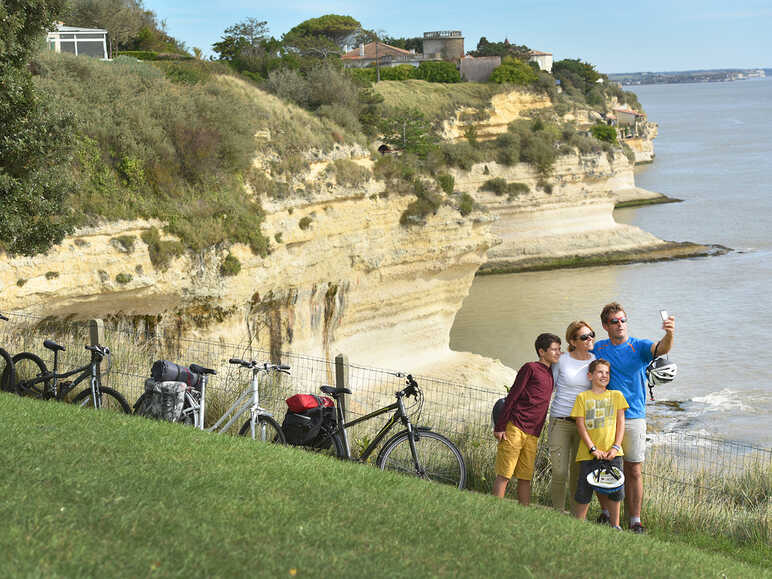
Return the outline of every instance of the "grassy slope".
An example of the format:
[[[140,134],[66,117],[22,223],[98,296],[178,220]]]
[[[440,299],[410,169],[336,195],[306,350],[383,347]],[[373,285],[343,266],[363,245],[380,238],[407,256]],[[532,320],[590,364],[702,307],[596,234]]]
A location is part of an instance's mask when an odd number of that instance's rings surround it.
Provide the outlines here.
[[[375,90],[384,97],[384,103],[388,106],[393,106],[403,108],[415,108],[421,111],[428,119],[435,120],[450,118],[459,107],[470,107],[484,110],[490,106],[490,100],[493,95],[504,91],[501,85],[477,83],[463,83],[453,84],[431,83],[420,80],[407,80],[405,81],[384,81],[374,85]]]
[[[0,483],[0,530],[0,576],[178,576],[282,575],[315,576],[325,573],[341,576],[576,576],[600,572],[605,575],[626,569],[628,575],[653,577],[692,576],[764,577],[767,571],[687,546],[677,547],[650,537],[641,537],[578,521],[542,508],[523,509],[511,501],[500,502],[489,496],[455,490],[286,448],[258,447],[250,440],[218,436],[136,418],[83,411],[65,405],[40,403],[0,394],[1,438],[4,459]]]

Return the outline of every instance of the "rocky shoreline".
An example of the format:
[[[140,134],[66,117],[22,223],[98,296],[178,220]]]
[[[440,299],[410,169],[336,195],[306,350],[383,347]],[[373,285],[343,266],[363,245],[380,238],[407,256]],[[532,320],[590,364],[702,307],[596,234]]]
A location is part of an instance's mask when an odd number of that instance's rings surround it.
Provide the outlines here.
[[[706,245],[689,242],[666,241],[663,245],[597,253],[592,255],[567,255],[559,257],[540,257],[524,260],[520,260],[515,263],[498,262],[495,266],[482,266],[476,275],[491,275],[495,274],[550,270],[636,263],[667,261],[699,257],[707,257],[721,255],[731,252],[732,249],[719,245]]]

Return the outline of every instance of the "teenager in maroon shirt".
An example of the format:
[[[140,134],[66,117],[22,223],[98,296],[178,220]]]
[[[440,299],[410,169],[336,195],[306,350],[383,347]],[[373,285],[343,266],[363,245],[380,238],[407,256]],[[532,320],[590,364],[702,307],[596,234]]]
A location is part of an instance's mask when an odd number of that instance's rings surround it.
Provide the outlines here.
[[[498,441],[495,469],[496,475],[493,486],[493,495],[503,498],[509,481],[514,474],[518,480],[517,485],[518,502],[526,507],[530,503],[531,486],[538,442],[546,417],[554,385],[551,365],[558,362],[561,354],[561,341],[558,336],[548,333],[543,333],[536,338],[535,345],[538,361],[525,363],[518,372],[514,383],[507,396],[504,408],[494,428],[494,435]]]

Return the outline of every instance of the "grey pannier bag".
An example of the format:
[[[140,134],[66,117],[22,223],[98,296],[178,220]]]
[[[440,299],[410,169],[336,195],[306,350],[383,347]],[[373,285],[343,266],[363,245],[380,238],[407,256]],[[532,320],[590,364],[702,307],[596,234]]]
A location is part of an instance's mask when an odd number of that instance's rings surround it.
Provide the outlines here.
[[[147,399],[142,410],[142,415],[152,418],[174,422],[178,421],[181,416],[184,403],[187,386],[184,382],[169,381],[157,382],[151,378],[145,381],[145,391],[147,395]]]

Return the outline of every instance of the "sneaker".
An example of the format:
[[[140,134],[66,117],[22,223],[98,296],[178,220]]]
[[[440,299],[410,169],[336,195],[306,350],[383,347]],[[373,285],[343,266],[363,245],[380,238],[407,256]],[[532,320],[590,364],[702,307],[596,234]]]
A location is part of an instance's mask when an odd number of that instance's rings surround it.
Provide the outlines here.
[[[596,521],[599,524],[610,524],[610,518],[608,514],[601,512]]]
[[[630,525],[629,530],[634,533],[639,534],[644,534],[645,532],[645,527],[639,522],[637,522]]]
[[[612,529],[622,531],[622,527],[618,525],[614,525],[616,526],[612,526]]]

